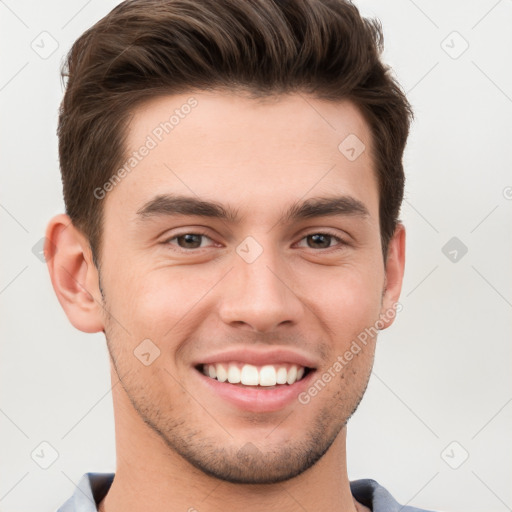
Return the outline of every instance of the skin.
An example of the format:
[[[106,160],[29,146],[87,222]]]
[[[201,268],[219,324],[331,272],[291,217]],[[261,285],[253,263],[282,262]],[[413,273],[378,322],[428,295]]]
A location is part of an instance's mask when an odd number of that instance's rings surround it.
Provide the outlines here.
[[[378,211],[379,201],[369,128],[357,108],[348,101],[330,102],[299,94],[257,100],[238,94],[215,91],[155,98],[138,108],[128,130],[127,148],[138,149],[156,126],[193,96],[199,104],[104,199],[104,230],[99,272],[93,263],[87,240],[64,214],[54,217],[47,228],[48,265],[54,289],[71,323],[83,332],[105,332],[110,353],[116,432],[117,465],[115,480],[100,509],[110,512],[197,510],[204,512],[230,509],[247,511],[367,510],[351,496],[346,466],[346,423],[364,395],[373,364],[376,337],[370,337],[359,353],[306,405],[296,400],[277,411],[260,413],[241,410],[198,384],[193,364],[203,355],[234,347],[286,347],[302,352],[317,363],[317,375],[322,375],[364,330],[382,318],[381,329],[394,322],[387,313],[399,299],[405,262],[405,229],[399,223],[384,260],[381,248]],[[171,192],[216,201],[237,210],[242,219],[235,223],[205,217],[157,215],[141,220],[137,212],[155,196]],[[295,201],[334,195],[348,195],[363,203],[369,214],[325,216],[285,223],[279,221],[282,212]],[[367,148],[355,161],[350,161],[337,147],[349,134],[356,134]],[[248,264],[235,250],[250,235],[264,250],[254,262]],[[160,356],[146,367],[133,352],[147,338],[160,349]],[[206,232],[192,250],[177,234]],[[308,235],[327,231],[334,236],[315,243]]]

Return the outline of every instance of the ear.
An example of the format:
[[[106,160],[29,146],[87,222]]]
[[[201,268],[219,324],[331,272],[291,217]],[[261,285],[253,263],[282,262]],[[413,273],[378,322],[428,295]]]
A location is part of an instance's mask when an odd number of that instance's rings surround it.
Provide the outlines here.
[[[68,215],[60,214],[51,219],[46,230],[46,239],[44,252],[52,284],[58,299],[68,318],[74,327],[84,332],[90,333],[103,331],[102,298],[99,288],[99,278],[97,269],[92,260],[92,253],[87,239],[72,223]]]
[[[394,233],[388,245],[388,251],[385,269],[386,270],[384,291],[379,322],[380,324],[379,329],[384,329],[390,326],[394,321],[397,312],[401,311],[402,305],[398,302],[401,292],[405,263],[405,242],[406,236],[404,224],[398,223]]]

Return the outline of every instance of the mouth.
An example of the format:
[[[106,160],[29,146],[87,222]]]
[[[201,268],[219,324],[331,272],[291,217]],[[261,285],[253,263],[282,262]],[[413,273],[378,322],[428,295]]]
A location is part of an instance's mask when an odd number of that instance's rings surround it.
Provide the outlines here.
[[[296,364],[284,363],[260,365],[256,365],[235,361],[230,362],[208,363],[199,364],[195,366],[196,370],[213,380],[239,387],[248,388],[256,388],[264,390],[270,390],[293,385],[298,382],[306,378],[315,369]]]
[[[320,361],[313,356],[297,349],[292,350],[287,347],[276,347],[260,349],[238,346],[219,352],[206,355],[192,363],[194,379],[203,398],[213,406],[228,406],[231,410],[258,413],[268,413],[281,411],[296,406],[299,395],[310,386],[320,366]]]

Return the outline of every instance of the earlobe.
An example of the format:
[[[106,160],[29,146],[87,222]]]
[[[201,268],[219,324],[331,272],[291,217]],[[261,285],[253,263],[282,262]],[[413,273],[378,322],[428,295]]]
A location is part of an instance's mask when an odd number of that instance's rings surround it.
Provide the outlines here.
[[[390,326],[393,322],[397,312],[401,310],[401,306],[399,302],[405,266],[405,244],[406,236],[404,224],[398,223],[394,233],[388,245],[388,252],[386,260],[386,284],[383,297],[380,315],[380,328],[384,329]]]
[[[90,333],[103,331],[102,300],[98,285],[98,272],[92,260],[92,254],[87,239],[72,223],[68,215],[60,214],[51,219],[46,230],[46,242],[44,250],[52,284],[59,301],[71,323],[79,330]]]

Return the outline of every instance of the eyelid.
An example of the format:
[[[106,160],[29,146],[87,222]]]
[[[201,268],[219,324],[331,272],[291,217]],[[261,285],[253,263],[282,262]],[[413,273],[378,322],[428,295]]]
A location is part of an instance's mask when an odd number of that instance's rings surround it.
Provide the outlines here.
[[[191,228],[175,233],[173,233],[171,237],[169,235],[165,238],[170,239],[180,236],[183,236],[187,234],[197,234],[205,236],[211,238],[208,232],[205,230],[201,228],[194,228],[190,229]]]

